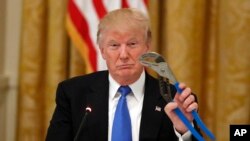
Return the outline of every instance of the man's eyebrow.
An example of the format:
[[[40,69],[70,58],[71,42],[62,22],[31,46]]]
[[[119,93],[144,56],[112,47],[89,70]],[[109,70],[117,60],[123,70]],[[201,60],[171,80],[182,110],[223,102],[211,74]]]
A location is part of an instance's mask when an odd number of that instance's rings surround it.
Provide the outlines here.
[[[118,42],[113,39],[110,40],[106,43],[116,43]]]

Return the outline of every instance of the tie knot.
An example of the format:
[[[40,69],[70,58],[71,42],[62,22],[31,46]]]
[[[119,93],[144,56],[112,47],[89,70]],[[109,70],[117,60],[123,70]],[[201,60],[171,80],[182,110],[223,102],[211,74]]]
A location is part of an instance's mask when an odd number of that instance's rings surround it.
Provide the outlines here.
[[[120,86],[120,89],[119,87],[118,92],[120,92],[123,97],[125,97],[130,93],[131,93],[132,90],[131,90],[129,86]]]

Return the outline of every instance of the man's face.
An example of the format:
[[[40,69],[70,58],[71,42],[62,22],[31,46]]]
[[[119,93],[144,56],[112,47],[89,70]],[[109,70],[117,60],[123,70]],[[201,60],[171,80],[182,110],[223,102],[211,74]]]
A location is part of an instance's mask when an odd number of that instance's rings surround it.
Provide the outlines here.
[[[123,85],[127,85],[132,83],[136,81],[140,76],[143,70],[143,66],[139,63],[138,58],[143,54],[147,52],[149,48],[149,46],[146,42],[145,37],[145,31],[143,30],[125,30],[127,31],[119,30],[107,30],[102,33],[102,39],[100,42],[100,47],[102,55],[102,56],[106,61],[109,71],[113,78],[119,83]]]

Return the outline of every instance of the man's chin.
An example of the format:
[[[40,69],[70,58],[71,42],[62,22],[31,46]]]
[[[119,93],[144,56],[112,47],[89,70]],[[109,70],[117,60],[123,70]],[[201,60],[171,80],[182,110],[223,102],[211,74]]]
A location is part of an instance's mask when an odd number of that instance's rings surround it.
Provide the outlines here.
[[[120,69],[119,72],[119,74],[123,76],[123,75],[126,76],[127,75],[128,76],[134,73],[131,72],[133,72],[131,68],[123,68],[125,69]]]

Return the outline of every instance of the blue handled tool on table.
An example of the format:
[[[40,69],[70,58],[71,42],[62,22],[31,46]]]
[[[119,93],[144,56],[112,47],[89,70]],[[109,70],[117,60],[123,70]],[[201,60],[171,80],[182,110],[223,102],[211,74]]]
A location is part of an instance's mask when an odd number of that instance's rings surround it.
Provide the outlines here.
[[[172,101],[172,99],[170,91],[169,83],[172,83],[175,87],[178,93],[180,94],[182,93],[182,89],[179,88],[179,84],[171,69],[170,68],[163,57],[159,54],[154,52],[148,52],[150,53],[146,53],[141,56],[140,56],[139,60],[141,64],[154,70],[159,75],[159,79],[160,91],[162,96],[165,100],[167,103],[171,101]],[[182,121],[191,132],[196,139],[200,141],[205,141],[203,137],[198,133],[189,121],[181,111],[179,108],[177,108],[173,110],[175,111],[175,112]],[[212,140],[215,140],[215,136],[212,133],[201,120],[198,114],[194,109],[192,112],[192,116],[193,115],[195,121],[196,121],[201,130],[203,130],[206,135]]]

